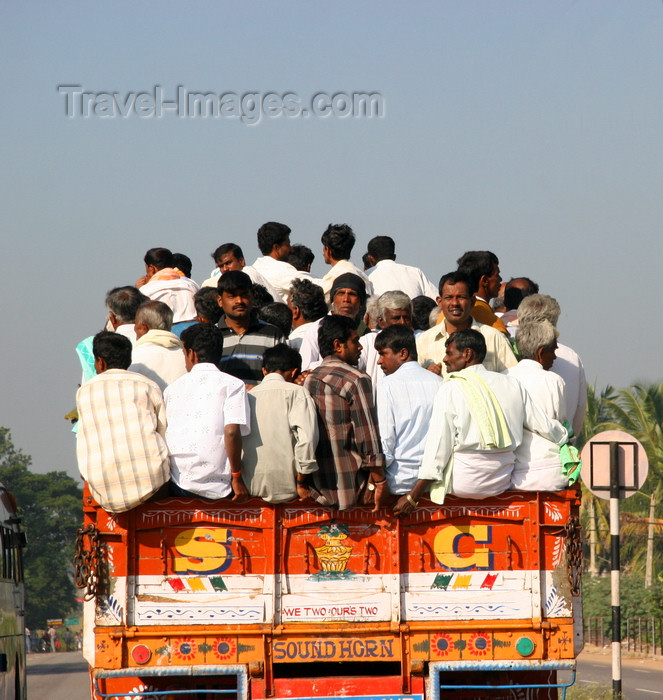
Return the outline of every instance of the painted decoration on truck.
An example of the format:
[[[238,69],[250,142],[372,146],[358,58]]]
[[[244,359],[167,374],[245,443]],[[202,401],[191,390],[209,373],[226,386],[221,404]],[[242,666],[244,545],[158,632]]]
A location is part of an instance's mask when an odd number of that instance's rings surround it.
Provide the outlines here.
[[[121,624],[123,620],[123,610],[119,601],[111,595],[100,597],[97,602],[96,623],[102,625],[112,625]]]
[[[198,624],[207,623],[250,622],[262,622],[264,618],[264,610],[263,605],[218,605],[200,606],[162,603],[158,605],[137,602],[134,616],[137,624],[150,624],[165,623],[180,624],[189,623]]]
[[[174,546],[177,553],[173,562],[174,572],[180,574],[199,574],[210,575],[222,573],[229,567],[232,560],[232,555],[228,544],[231,540],[232,534],[228,528],[213,528],[197,527],[180,531],[175,538]]]
[[[456,571],[466,571],[471,569],[484,570],[489,570],[493,568],[493,554],[488,546],[492,541],[492,527],[487,525],[469,524],[467,525],[451,525],[443,527],[436,533],[434,540],[434,552],[439,565],[443,568]],[[463,553],[462,548],[467,549],[468,545],[472,551]]]
[[[362,660],[385,661],[399,658],[399,650],[397,642],[393,637],[383,636],[374,637],[359,637],[337,638],[276,640],[273,644],[273,657],[276,662],[339,661],[353,661]]]
[[[322,570],[313,575],[311,579],[334,580],[343,579],[354,576],[354,572],[346,568],[353,549],[354,548],[344,543],[350,533],[347,524],[332,521],[327,525],[322,526],[316,535],[326,543],[314,549]]]

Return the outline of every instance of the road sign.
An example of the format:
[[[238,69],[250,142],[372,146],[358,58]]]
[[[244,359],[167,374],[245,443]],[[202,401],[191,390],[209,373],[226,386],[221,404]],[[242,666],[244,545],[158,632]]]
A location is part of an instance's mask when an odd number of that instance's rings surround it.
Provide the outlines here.
[[[611,454],[617,460],[619,477],[619,499],[626,498],[640,490],[646,479],[648,472],[648,460],[643,446],[637,439],[623,431],[611,430],[599,433],[587,442],[581,453],[582,465],[581,477],[586,487],[595,495],[600,498],[609,499],[611,482],[610,473]]]

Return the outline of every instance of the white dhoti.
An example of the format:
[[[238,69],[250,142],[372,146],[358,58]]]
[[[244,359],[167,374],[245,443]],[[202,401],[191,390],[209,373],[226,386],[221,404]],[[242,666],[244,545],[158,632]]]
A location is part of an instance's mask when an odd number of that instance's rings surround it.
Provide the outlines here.
[[[532,491],[558,491],[568,488],[569,478],[563,474],[559,456],[554,458],[538,460],[527,463],[516,462],[511,478],[510,488],[515,490]]]
[[[498,452],[494,451],[486,452],[454,452],[453,457],[453,463],[450,493],[459,497],[473,499],[481,499],[498,495],[509,489],[516,456],[512,450]]]

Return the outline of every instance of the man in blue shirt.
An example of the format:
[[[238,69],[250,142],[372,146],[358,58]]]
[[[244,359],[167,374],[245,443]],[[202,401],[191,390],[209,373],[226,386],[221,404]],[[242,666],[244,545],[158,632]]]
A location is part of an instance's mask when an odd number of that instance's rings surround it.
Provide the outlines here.
[[[418,363],[414,333],[409,327],[402,325],[392,325],[380,332],[375,339],[375,348],[379,356],[377,362],[386,376],[378,383],[377,394],[378,421],[382,445],[386,460],[386,476],[390,493],[400,495],[410,492],[417,480],[427,434],[429,430],[434,398],[443,381],[439,376],[422,368]]]

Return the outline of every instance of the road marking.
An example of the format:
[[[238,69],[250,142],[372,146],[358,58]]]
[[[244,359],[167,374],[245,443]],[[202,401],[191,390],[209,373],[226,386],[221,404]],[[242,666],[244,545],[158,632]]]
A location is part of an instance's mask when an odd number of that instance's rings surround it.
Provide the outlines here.
[[[635,690],[639,692],[649,693],[658,695],[662,695],[663,693],[659,691],[652,690],[640,688],[636,688]]]
[[[598,681],[588,680],[587,680],[582,679],[578,681],[581,683],[590,684],[594,684],[598,685],[599,683]]]

